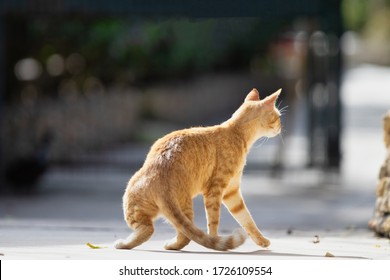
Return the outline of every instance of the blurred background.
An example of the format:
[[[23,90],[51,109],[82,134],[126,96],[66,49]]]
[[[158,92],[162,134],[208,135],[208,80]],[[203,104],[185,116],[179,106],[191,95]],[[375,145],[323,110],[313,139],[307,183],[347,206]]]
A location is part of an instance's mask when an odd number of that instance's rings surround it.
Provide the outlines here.
[[[277,106],[288,109],[283,116],[283,137],[258,141],[249,156],[246,174],[261,174],[267,179],[266,184],[304,186],[304,192],[315,189],[313,196],[328,199],[330,191],[365,185],[364,194],[354,201],[353,207],[364,206],[364,217],[370,217],[370,203],[373,208],[376,177],[385,154],[382,138],[382,118],[390,104],[390,0],[294,1],[250,1],[244,6],[236,1],[214,1],[206,5],[193,1],[14,1],[2,0],[0,4],[0,196],[0,218],[43,218],[64,199],[72,206],[61,214],[66,218],[81,216],[89,211],[82,201],[89,197],[99,202],[107,217],[111,214],[121,220],[120,199],[127,180],[142,164],[149,147],[158,138],[170,131],[191,126],[218,124],[230,117],[252,88],[257,88],[263,97],[283,87],[283,94]],[[18,203],[35,200],[27,211],[18,207]],[[104,207],[104,198],[119,204],[117,208]],[[335,204],[342,204],[337,191],[331,199]],[[339,224],[349,224],[344,220]]]

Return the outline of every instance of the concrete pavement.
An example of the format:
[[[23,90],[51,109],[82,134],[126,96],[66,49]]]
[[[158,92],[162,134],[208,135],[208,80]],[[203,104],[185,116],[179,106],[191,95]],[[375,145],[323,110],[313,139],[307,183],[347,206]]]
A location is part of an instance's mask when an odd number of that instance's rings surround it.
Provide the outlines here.
[[[359,259],[363,260],[376,259],[389,259],[390,251],[390,245],[388,240],[374,237],[371,233],[364,230],[324,231],[294,231],[290,235],[284,231],[266,230],[265,232],[272,242],[270,248],[264,249],[256,246],[250,239],[240,247],[230,252],[219,252],[210,250],[192,242],[181,251],[168,251],[163,249],[164,242],[174,235],[173,231],[168,231],[158,228],[153,238],[146,243],[132,250],[117,250],[112,247],[112,240],[127,233],[122,229],[113,228],[107,229],[66,228],[58,227],[49,229],[45,227],[37,228],[24,228],[19,226],[15,228],[8,228],[7,233],[12,236],[1,240],[9,244],[1,247],[2,259],[8,260],[17,259],[30,259],[45,260],[49,259],[60,260],[78,260],[86,259],[97,260],[101,259],[118,260],[170,260],[174,259],[187,260],[222,259],[231,260],[284,260],[288,259],[301,260],[307,260],[314,259],[319,260],[331,259],[325,255],[329,253],[333,255],[333,259]],[[92,249],[87,246],[87,242],[103,247],[100,249]],[[18,243],[16,239],[22,240]],[[317,237],[312,234],[316,233]]]

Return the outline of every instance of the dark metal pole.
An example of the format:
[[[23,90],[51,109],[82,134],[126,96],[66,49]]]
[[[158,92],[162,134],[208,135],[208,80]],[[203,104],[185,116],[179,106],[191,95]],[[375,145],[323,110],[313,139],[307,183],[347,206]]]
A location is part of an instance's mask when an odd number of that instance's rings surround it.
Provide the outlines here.
[[[327,111],[327,116],[328,120],[326,130],[327,128],[327,147],[326,151],[327,155],[327,167],[339,169],[342,157],[341,145],[342,129],[342,106],[340,97],[341,93],[342,60],[342,55],[340,45],[340,38],[343,32],[341,9],[339,1],[333,0],[325,3],[329,4],[327,10],[327,19],[325,28],[327,28],[330,33],[329,42],[329,48],[330,52],[329,59],[329,67],[327,77],[329,96]]]
[[[6,77],[5,79],[6,74],[5,70],[6,64],[6,43],[5,24],[6,24],[4,16],[0,15],[0,193],[5,192],[5,184],[4,171],[5,167],[4,156],[4,113],[5,101],[6,81]]]
[[[340,3],[335,0],[323,1],[322,13],[320,17],[320,32],[313,33],[311,37],[310,42],[308,65],[308,110],[309,156],[309,166],[324,168],[339,170],[341,159],[342,106],[340,96],[342,64],[342,56],[340,48],[340,38],[343,32],[343,28],[340,7]]]

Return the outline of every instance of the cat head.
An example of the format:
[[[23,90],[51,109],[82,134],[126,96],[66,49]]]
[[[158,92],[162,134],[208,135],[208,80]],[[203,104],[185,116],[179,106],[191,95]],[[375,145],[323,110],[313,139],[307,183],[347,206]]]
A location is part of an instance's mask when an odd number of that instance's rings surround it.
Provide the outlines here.
[[[276,106],[276,102],[280,94],[281,89],[261,100],[259,93],[255,88],[246,96],[244,103],[240,107],[233,115],[232,119],[237,123],[243,125],[249,129],[253,131],[257,138],[264,136],[269,137],[273,137],[279,134],[281,130],[280,113]]]

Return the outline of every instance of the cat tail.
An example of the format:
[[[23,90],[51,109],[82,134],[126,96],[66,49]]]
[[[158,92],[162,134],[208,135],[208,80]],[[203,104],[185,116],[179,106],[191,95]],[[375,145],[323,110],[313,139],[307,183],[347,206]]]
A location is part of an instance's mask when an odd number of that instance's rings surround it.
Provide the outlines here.
[[[193,222],[185,216],[176,200],[172,199],[165,202],[165,205],[163,213],[170,223],[172,223],[175,228],[181,232],[188,238],[205,247],[216,250],[220,251],[224,251],[233,249],[243,244],[246,240],[247,236],[244,230],[240,228],[235,229],[231,235],[223,236],[211,236],[195,226]]]

